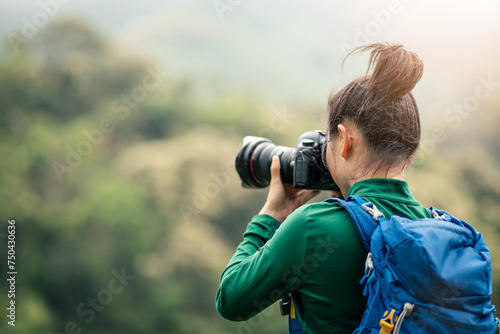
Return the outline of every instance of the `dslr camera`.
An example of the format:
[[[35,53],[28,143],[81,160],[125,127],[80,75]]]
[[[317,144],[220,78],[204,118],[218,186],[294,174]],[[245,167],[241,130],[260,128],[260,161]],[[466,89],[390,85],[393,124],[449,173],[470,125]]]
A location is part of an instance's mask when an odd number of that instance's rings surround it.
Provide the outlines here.
[[[236,169],[242,181],[242,186],[246,188],[264,188],[270,184],[271,177],[270,168],[272,162],[272,158],[275,154],[280,158],[281,166],[280,173],[283,184],[290,184],[299,189],[320,190],[339,190],[330,173],[325,163],[326,159],[326,140],[324,132],[316,130],[307,132],[300,136],[295,148],[274,145],[271,140],[260,137],[248,136],[244,138],[242,147],[236,157]]]

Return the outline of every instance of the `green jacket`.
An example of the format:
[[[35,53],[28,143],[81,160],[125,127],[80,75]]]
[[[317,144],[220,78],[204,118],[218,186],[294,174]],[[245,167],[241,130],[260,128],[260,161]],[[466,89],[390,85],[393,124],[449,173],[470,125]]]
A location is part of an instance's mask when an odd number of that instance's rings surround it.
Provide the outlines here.
[[[287,294],[293,292],[297,316],[305,333],[351,333],[358,326],[365,308],[366,298],[362,296],[362,287],[359,282],[364,272],[364,264],[367,253],[348,214],[343,208],[331,203],[321,202],[302,206],[294,211],[282,224],[268,215],[255,215],[243,235],[244,239],[222,274],[216,302],[217,309],[222,316],[230,320],[239,321],[245,320],[255,315]],[[348,195],[357,195],[368,201],[373,202],[387,218],[395,214],[409,218],[430,217],[427,209],[418,202],[410,191],[406,182],[392,179],[370,179],[356,182],[349,191]]]

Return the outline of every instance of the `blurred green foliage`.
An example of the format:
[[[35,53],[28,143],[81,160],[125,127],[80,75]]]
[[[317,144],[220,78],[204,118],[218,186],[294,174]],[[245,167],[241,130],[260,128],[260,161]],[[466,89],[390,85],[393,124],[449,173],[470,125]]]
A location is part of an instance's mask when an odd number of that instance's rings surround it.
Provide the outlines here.
[[[15,219],[17,223],[17,311],[16,328],[7,327],[6,331],[60,333],[78,330],[88,333],[253,333],[278,333],[286,331],[286,322],[274,306],[255,319],[244,323],[231,323],[221,318],[213,306],[219,275],[232,254],[248,221],[263,203],[266,192],[241,188],[233,163],[243,136],[251,134],[269,137],[280,144],[292,146],[299,134],[310,129],[323,128],[323,107],[314,105],[273,106],[251,91],[233,91],[211,100],[198,100],[188,78],[177,78],[169,74],[158,87],[147,92],[147,96],[124,114],[117,113],[113,103],[141,86],[149,68],[162,67],[153,61],[129,57],[123,50],[116,50],[100,35],[81,22],[61,20],[48,26],[18,53],[10,55],[0,63],[0,154],[0,207],[5,219]],[[415,193],[425,205],[441,207],[470,222],[484,233],[493,254],[494,302],[500,306],[500,266],[496,258],[500,251],[500,187],[498,143],[500,122],[495,112],[500,102],[498,93],[472,122],[466,123],[432,154],[423,154],[407,176]],[[110,285],[116,274],[124,272],[132,278],[115,293]],[[112,122],[106,133],[100,128],[103,118]],[[1,292],[0,305],[7,305],[7,295]],[[5,261],[0,261],[0,272],[6,273]],[[0,239],[2,251],[6,253],[5,239]]]

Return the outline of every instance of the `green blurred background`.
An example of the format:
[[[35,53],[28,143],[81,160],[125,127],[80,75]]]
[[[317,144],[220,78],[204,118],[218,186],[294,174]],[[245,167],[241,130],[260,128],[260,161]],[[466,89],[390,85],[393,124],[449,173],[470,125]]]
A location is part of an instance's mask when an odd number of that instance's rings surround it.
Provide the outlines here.
[[[219,276],[241,238],[246,224],[265,201],[266,190],[243,190],[234,169],[234,159],[244,135],[266,136],[281,145],[294,146],[298,135],[312,129],[324,129],[327,95],[366,71],[365,57],[355,56],[340,67],[347,48],[383,40],[399,42],[422,55],[426,67],[424,76],[414,91],[422,115],[423,139],[419,155],[407,175],[412,190],[424,205],[441,207],[469,222],[484,234],[493,255],[494,304],[500,305],[500,173],[500,88],[499,3],[487,0],[472,4],[468,1],[355,1],[334,3],[330,1],[158,1],[25,0],[0,4],[0,32],[4,40],[0,48],[0,251],[0,333],[285,333],[287,324],[274,306],[249,322],[231,323],[221,318],[213,307]],[[7,326],[7,220],[16,220],[16,327]]]

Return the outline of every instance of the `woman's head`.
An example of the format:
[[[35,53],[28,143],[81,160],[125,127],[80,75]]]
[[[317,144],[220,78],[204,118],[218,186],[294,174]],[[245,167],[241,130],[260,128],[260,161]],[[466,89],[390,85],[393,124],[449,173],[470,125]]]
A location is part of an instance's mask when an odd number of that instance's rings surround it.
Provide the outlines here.
[[[405,50],[402,45],[378,44],[374,44],[354,49],[354,52],[365,51],[371,51],[368,70],[373,69],[372,73],[355,79],[329,99],[328,122],[328,139],[331,145],[340,135],[344,136],[344,130],[354,131],[364,145],[362,164],[358,168],[374,175],[382,171],[387,172],[396,166],[405,166],[410,162],[416,151],[419,144],[421,130],[418,109],[411,91],[420,79],[423,73],[423,62],[415,53]]]

